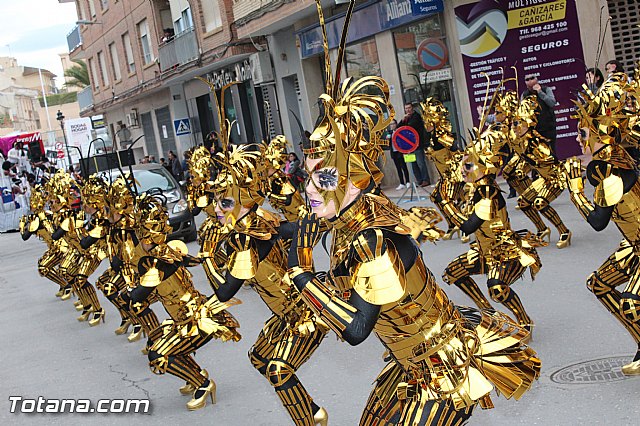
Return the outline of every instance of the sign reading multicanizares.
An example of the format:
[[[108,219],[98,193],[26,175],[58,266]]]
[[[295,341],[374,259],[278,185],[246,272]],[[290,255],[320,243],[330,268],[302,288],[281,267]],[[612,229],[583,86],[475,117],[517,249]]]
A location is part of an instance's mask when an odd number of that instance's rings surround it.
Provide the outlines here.
[[[518,70],[520,93],[525,89],[524,75],[532,73],[538,76],[539,83],[551,87],[558,102],[555,109],[557,120],[557,154],[562,158],[581,153],[575,139],[577,130],[570,117],[573,107],[572,102],[585,79],[585,68],[575,0],[483,0],[478,2],[456,7],[455,13],[471,107],[476,125],[479,121],[475,115],[476,107],[483,104],[486,91],[486,74],[490,77],[491,87],[495,87],[503,77],[502,68],[508,78],[513,76],[512,66]]]

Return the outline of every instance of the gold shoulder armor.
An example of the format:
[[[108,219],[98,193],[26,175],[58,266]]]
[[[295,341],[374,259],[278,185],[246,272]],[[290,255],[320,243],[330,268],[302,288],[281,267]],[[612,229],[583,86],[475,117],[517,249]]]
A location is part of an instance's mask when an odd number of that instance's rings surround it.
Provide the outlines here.
[[[152,259],[150,258],[143,261],[143,267],[147,270],[140,278],[140,285],[144,287],[155,287],[159,285],[163,280],[163,273],[157,267],[157,259]]]
[[[69,216],[66,216],[61,223],[60,226],[65,232],[69,232],[73,223],[73,218]]]
[[[172,240],[167,243],[168,246],[176,251],[180,252],[183,256],[188,254],[188,249],[186,244],[181,240]]]
[[[475,214],[481,219],[486,221],[491,219],[494,215],[493,208],[493,204],[494,204],[492,200],[487,198],[483,198],[475,204],[474,209]]]
[[[609,207],[618,203],[624,194],[624,184],[622,178],[616,175],[612,174],[602,180],[595,189],[594,196],[594,202],[601,207]]]
[[[384,251],[384,237],[381,230],[376,230],[376,244],[373,250],[370,244],[362,235],[354,241],[353,246],[361,261],[353,268],[352,279],[353,289],[367,302],[376,305],[382,305],[398,301],[404,296],[406,285],[406,279],[402,265],[394,249],[390,245]]]
[[[104,238],[107,232],[106,228],[104,226],[100,225],[95,225],[88,233],[88,235],[94,238],[100,239]]]
[[[249,279],[254,278],[258,267],[258,253],[250,244],[250,238],[245,235],[246,240],[242,243],[240,234],[236,234],[231,238],[229,240],[229,245],[234,249],[228,261],[228,270],[233,277],[246,280]]]

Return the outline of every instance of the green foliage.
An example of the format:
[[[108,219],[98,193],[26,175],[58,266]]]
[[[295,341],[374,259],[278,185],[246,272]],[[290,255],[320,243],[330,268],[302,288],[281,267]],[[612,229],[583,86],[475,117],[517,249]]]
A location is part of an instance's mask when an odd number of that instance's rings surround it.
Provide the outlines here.
[[[59,105],[76,102],[77,100],[77,92],[70,92],[68,93],[62,93],[50,95],[47,96],[47,103],[49,107],[52,106]],[[38,98],[41,107],[44,107],[44,99],[41,97]]]
[[[66,87],[77,87],[83,89],[90,85],[90,80],[87,65],[84,61],[78,60],[73,61],[76,65],[64,71],[64,76],[70,78],[65,84]]]

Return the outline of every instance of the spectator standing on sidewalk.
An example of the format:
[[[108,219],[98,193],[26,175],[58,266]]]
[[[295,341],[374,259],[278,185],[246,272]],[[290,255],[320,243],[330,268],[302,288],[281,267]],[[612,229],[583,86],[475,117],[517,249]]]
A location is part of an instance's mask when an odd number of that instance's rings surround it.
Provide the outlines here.
[[[405,115],[399,124],[399,127],[406,126],[412,127],[417,132],[419,139],[419,143],[418,148],[412,153],[416,156],[416,161],[412,163],[412,167],[415,178],[419,185],[424,187],[430,185],[430,180],[427,168],[426,157],[425,150],[431,135],[427,133],[424,127],[424,123],[419,113],[415,111],[412,103],[406,103],[404,107]]]
[[[182,167],[180,161],[173,152],[174,151],[169,151],[168,157],[169,159],[169,163],[171,167],[171,172],[175,179],[179,182],[184,180],[184,175]]]
[[[616,60],[611,60],[606,63],[605,67],[606,73],[607,71],[607,76],[609,76],[615,73],[623,73],[624,71],[624,67],[620,61]]]
[[[399,178],[400,184],[396,188],[396,190],[407,188],[410,186],[410,180],[408,168],[404,160],[404,155],[398,151],[395,147],[392,142],[392,138],[393,134],[397,128],[398,124],[397,120],[393,119],[388,128],[386,132],[385,137],[388,141],[391,151],[391,157],[394,163]]]
[[[525,74],[525,80],[526,88],[521,95],[521,99],[534,96],[538,99],[538,122],[535,129],[542,136],[550,140],[549,144],[551,148],[553,156],[557,158],[556,147],[556,140],[557,136],[555,110],[554,109],[556,102],[552,89],[546,86],[539,84],[536,74]]]

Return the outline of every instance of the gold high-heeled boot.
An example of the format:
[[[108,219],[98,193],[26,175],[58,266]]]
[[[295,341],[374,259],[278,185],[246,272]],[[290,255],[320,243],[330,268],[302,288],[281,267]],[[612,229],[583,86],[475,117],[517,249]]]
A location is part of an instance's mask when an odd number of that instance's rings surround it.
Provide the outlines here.
[[[179,387],[179,392],[184,395],[193,394],[196,390],[194,386],[187,382],[185,385],[180,388]],[[208,379],[209,377],[208,371],[206,369],[202,369],[204,370],[201,370],[201,374]]]
[[[206,406],[206,398],[210,396],[212,404],[216,404],[216,384],[212,379],[208,379],[209,384],[200,388],[194,392],[194,396],[186,405],[189,410],[195,410],[203,408]],[[195,399],[195,394],[199,391],[204,391],[201,397]]]
[[[91,309],[86,309],[88,310],[84,310],[80,316],[76,318],[80,322],[86,321],[89,317],[91,315],[92,311]]]
[[[623,366],[622,366],[621,370],[624,375],[631,376],[640,375],[640,360],[637,360]]]
[[[564,233],[560,235],[560,238],[556,245],[558,249],[562,249],[567,247],[571,245],[571,240],[572,234],[570,230],[568,233]]]
[[[105,320],[105,312],[104,308],[99,309],[101,310],[95,311],[94,310],[93,317],[89,322],[89,326],[93,327],[100,324],[101,319],[104,324]]]
[[[131,322],[129,319],[126,319],[122,320],[121,324],[115,331],[114,330],[115,334],[120,335],[125,334],[128,330],[131,324]]]
[[[79,300],[74,302],[75,309],[78,311],[80,311],[84,310],[84,307],[81,301]]]
[[[327,426],[328,424],[328,412],[323,407],[319,407],[321,408],[313,415],[314,425]]]
[[[141,325],[135,324],[131,334],[128,337],[128,341],[131,342],[135,342],[141,339],[143,334],[144,333]]]
[[[63,293],[61,297],[59,298],[62,300],[66,300],[70,299],[73,292],[72,288],[70,287],[63,289]]]
[[[551,231],[548,227],[542,231],[537,232],[536,236],[541,240],[543,241],[545,240],[548,242],[550,242]]]
[[[459,237],[460,235],[460,231],[459,229],[454,227],[455,228],[450,229],[442,236],[442,240],[451,240],[457,234]]]

